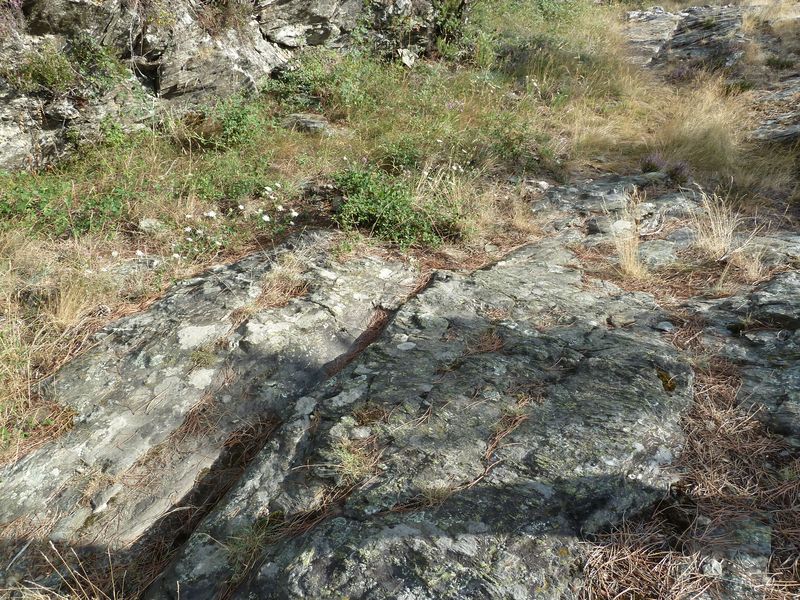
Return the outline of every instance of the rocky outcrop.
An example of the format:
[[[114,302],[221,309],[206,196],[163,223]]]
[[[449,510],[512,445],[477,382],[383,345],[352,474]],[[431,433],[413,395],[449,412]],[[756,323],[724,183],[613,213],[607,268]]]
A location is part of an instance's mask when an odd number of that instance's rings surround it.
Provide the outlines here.
[[[573,577],[582,560],[581,536],[615,522],[627,511],[637,511],[665,493],[672,476],[662,468],[681,447],[680,415],[691,399],[692,370],[650,326],[664,317],[648,295],[626,293],[609,284],[588,290],[564,243],[548,241],[521,250],[491,268],[468,275],[440,272],[429,287],[404,306],[380,339],[344,371],[311,392],[286,404],[286,421],[217,510],[198,529],[148,597],[177,597],[177,590],[199,600],[232,591],[236,598],[367,597],[374,598],[567,597],[578,589]],[[252,556],[239,547],[241,540],[255,541]]]
[[[549,224],[546,237],[519,249],[497,263],[470,273],[439,270],[428,280],[407,264],[371,255],[339,261],[329,257],[335,238],[323,233],[305,234],[284,246],[182,282],[146,311],[106,327],[93,349],[61,370],[42,390],[75,412],[75,428],[1,471],[0,508],[4,555],[14,559],[1,584],[12,584],[22,576],[57,585],[54,575],[37,577],[48,539],[76,550],[86,565],[105,562],[107,550],[128,569],[126,585],[152,598],[572,598],[580,592],[587,538],[647,509],[667,495],[678,474],[670,468],[685,447],[683,420],[694,396],[693,356],[672,343],[679,320],[649,293],[626,291],[593,269],[587,251],[601,252],[634,219],[642,237],[642,259],[657,255],[668,268],[692,242],[691,215],[700,205],[690,193],[669,190],[665,175],[654,173],[630,177],[613,176],[540,192],[531,207]],[[800,252],[796,237],[784,234],[752,242],[781,249],[768,259],[782,271],[764,283],[724,299],[693,299],[671,309],[704,323],[695,337],[741,370],[740,404],[755,408],[771,430],[798,445],[798,276],[790,267]],[[756,521],[745,537],[763,567],[771,551]],[[632,211],[625,195],[635,188],[649,193]],[[719,577],[752,592],[746,580],[724,571]]]
[[[770,30],[768,19],[758,26],[744,27],[745,17],[758,20],[758,7],[728,5],[693,7],[672,14],[659,7],[629,12],[626,33],[632,52],[632,61],[657,69],[671,80],[689,80],[699,71],[714,71],[726,74],[732,86],[748,90],[755,86],[753,104],[757,122],[752,137],[761,142],[794,144],[800,137],[800,78],[796,65],[780,38],[760,30]],[[748,46],[759,47],[788,62],[790,70],[778,79],[751,72],[754,68],[744,58]]]
[[[628,13],[628,37],[635,51],[634,59],[641,64],[667,65],[686,70],[701,68],[714,69],[733,66],[742,56],[745,37],[742,32],[743,8],[736,6],[704,6],[689,8],[677,13],[670,13],[659,7]]]
[[[343,46],[358,25],[382,44],[391,38],[395,46],[411,43],[422,49],[432,40],[434,12],[428,0],[400,0],[370,4],[359,0],[329,0],[276,2],[269,0],[182,0],[178,2],[115,0],[27,0],[12,18],[0,19],[0,26],[9,33],[0,42],[0,154],[0,170],[37,167],[69,151],[76,140],[96,137],[103,121],[132,130],[167,107],[173,114],[185,107],[212,104],[229,95],[257,92],[275,69],[288,63],[294,49],[310,45]],[[90,58],[71,51],[76,39],[92,39],[92,52],[117,64],[98,87],[93,66],[75,63]],[[4,6],[0,10],[10,14],[14,9]],[[57,86],[50,85],[53,76],[59,81]],[[25,69],[29,62],[37,67]]]
[[[800,303],[800,273],[795,270],[782,273],[758,287],[751,293],[724,299],[715,303],[694,305],[694,309],[707,323],[704,333],[706,345],[740,367],[742,385],[738,393],[738,401],[746,408],[750,409],[775,432],[781,435],[795,447],[800,448]]]
[[[331,245],[329,236],[310,234],[273,253],[263,253],[184,282],[146,312],[117,322],[100,333],[95,348],[59,372],[46,386],[45,393],[73,410],[75,425],[66,436],[0,471],[3,486],[0,519],[4,530],[21,537],[46,523],[50,538],[83,548],[97,543],[116,551],[138,542],[140,551],[150,538],[169,539],[175,524],[163,519],[171,511],[198,510],[235,481],[237,464],[242,465],[286,416],[286,402],[294,402],[346,358],[376,323],[375,317],[393,309],[416,286],[417,274],[401,265],[375,259],[360,259],[333,266],[325,257]],[[289,285],[306,291],[302,298],[271,297]],[[265,308],[262,296],[267,292],[275,303],[286,307]],[[31,567],[23,560],[16,564],[21,575]],[[283,274],[287,260],[299,274]]]

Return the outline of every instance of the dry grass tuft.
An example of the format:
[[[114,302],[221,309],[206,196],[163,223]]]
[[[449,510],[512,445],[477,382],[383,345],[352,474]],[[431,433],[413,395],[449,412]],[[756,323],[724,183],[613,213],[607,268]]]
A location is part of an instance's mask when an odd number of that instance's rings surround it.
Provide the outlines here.
[[[670,98],[671,106],[667,109],[665,122],[658,127],[650,144],[657,151],[671,161],[684,161],[696,170],[710,174],[735,174],[735,170],[741,165],[745,151],[744,140],[748,130],[745,101],[742,97],[729,95],[723,80],[709,76],[697,76],[690,90],[665,91]]]
[[[291,253],[285,253],[278,258],[273,267],[263,278],[261,284],[261,292],[255,303],[258,309],[277,308],[285,306],[291,299],[303,296],[309,291],[309,284],[303,276],[307,268],[301,257]]]
[[[478,355],[493,352],[499,352],[504,346],[505,342],[499,333],[493,328],[488,328],[476,337],[468,341],[463,353],[463,357]]]
[[[714,194],[710,194],[700,191],[700,210],[695,213],[692,219],[692,226],[696,235],[694,246],[713,260],[724,261],[736,250],[742,247],[739,242],[738,231],[743,222],[743,218],[733,207],[729,200]]]
[[[107,554],[108,563],[107,572],[102,575],[110,581],[100,581],[94,574],[91,569],[86,567],[75,551],[71,550],[72,555],[67,560],[56,546],[50,541],[51,557],[42,551],[42,555],[52,573],[57,575],[61,581],[61,586],[57,589],[44,586],[32,581],[27,581],[8,590],[0,590],[0,592],[8,592],[11,597],[23,600],[124,600],[131,597],[123,593],[124,583],[124,575],[118,582],[115,568],[110,550]]]
[[[612,235],[619,261],[618,265],[621,272],[624,277],[635,280],[644,280],[648,275],[647,267],[642,263],[639,255],[640,235],[636,214],[636,207],[645,200],[645,195],[636,190],[626,196],[626,203],[621,212],[621,219],[625,222],[630,224],[630,228],[614,229]]]
[[[375,474],[381,458],[382,453],[374,436],[364,440],[358,440],[340,439],[331,450],[332,460],[332,468],[337,475],[341,486],[352,486],[363,483],[371,479]]]
[[[294,298],[302,297],[309,292],[309,284],[305,276],[307,266],[303,259],[295,253],[287,252],[279,256],[274,262],[272,267],[263,277],[260,283],[260,294],[254,301],[236,309],[231,313],[230,318],[234,329],[249,319],[252,315],[261,310],[285,307]]]

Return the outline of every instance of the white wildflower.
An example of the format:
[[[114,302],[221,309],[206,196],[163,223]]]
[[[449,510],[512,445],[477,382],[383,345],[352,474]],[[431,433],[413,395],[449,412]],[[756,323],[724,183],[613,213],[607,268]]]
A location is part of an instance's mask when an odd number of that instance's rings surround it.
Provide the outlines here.
[[[135,253],[137,257],[141,257],[145,256],[145,254],[142,250],[138,250],[138,248]]]
[[[271,220],[269,216],[270,215],[264,214],[263,213],[262,217],[261,217],[264,222],[268,222]]]
[[[290,217],[295,218],[299,216],[299,212],[293,209],[291,209],[290,213]]]
[[[245,211],[245,206],[241,204],[239,204],[238,207],[238,209],[243,211],[244,209]]]
[[[280,204],[279,203],[276,207],[276,210],[280,212],[282,212],[286,209]]]
[[[184,228],[184,232],[189,233],[192,231],[192,228],[187,226],[187,227]]]
[[[119,256],[119,252],[115,250],[111,252],[111,256],[114,258],[118,257]]]

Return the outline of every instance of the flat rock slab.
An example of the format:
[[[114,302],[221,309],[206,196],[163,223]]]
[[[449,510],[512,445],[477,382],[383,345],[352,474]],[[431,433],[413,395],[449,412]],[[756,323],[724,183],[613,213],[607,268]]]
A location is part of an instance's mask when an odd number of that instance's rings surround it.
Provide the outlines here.
[[[778,274],[748,294],[729,298],[706,305],[699,304],[693,307],[708,323],[704,331],[706,345],[718,350],[721,356],[740,366],[742,384],[736,399],[745,407],[757,409],[756,414],[772,431],[781,435],[793,446],[800,448],[800,272],[795,270]]]
[[[149,535],[164,536],[166,532],[153,530],[162,518],[189,496],[193,511],[212,499],[191,496],[205,476],[216,475],[218,485],[231,485],[220,472],[232,467],[228,456],[234,451],[255,453],[276,426],[294,411],[294,400],[327,376],[331,368],[354,351],[360,337],[374,325],[375,311],[395,310],[416,285],[418,275],[406,265],[369,257],[336,264],[328,258],[334,237],[312,232],[273,252],[258,253],[230,266],[222,266],[180,284],[143,313],[116,322],[100,333],[96,347],[62,369],[45,388],[51,398],[75,410],[75,425],[69,433],[0,471],[0,523],[6,538],[45,537],[79,547],[99,545],[117,552]],[[267,309],[258,304],[265,282],[289,257],[300,266],[309,291],[302,297],[286,300],[285,306]],[[213,481],[203,493],[213,494]],[[16,564],[24,573],[25,561]]]
[[[469,275],[439,272],[431,285],[402,307],[382,336],[341,373],[294,401],[294,409],[239,482],[193,534],[172,564],[145,597],[153,599],[189,597],[200,600],[227,594],[235,598],[575,598],[583,555],[579,539],[647,506],[664,495],[673,477],[666,468],[682,445],[680,417],[692,399],[692,371],[676,350],[651,327],[666,318],[649,296],[586,281],[561,240],[548,240],[522,249],[496,265]]]

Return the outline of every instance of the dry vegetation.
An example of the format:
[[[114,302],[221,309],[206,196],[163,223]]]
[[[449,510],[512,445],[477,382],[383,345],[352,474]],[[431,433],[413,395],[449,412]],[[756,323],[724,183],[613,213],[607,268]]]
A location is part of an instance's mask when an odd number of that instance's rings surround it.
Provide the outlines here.
[[[71,412],[39,396],[36,384],[91,344],[91,334],[108,321],[143,307],[175,279],[258,248],[265,248],[306,227],[338,226],[348,232],[347,248],[362,245],[364,235],[394,250],[418,254],[423,265],[478,268],[493,255],[543,235],[542,223],[530,212],[526,176],[558,181],[595,169],[630,172],[653,152],[682,166],[707,189],[732,189],[750,205],[798,195],[797,157],[766,152],[745,139],[752,119],[749,94],[736,92],[717,74],[698,72],[690,83],[671,87],[627,62],[617,7],[582,1],[546,2],[479,2],[462,41],[440,47],[441,61],[423,60],[410,70],[360,52],[305,51],[297,69],[272,82],[258,99],[225,101],[183,119],[167,115],[147,132],[128,136],[110,127],[102,144],[85,148],[68,164],[37,173],[0,174],[0,463],[11,461],[71,427]],[[700,374],[695,407],[686,420],[687,446],[681,465],[690,524],[679,531],[661,512],[647,522],[628,522],[593,547],[588,569],[588,598],[689,598],[716,584],[703,571],[716,530],[737,519],[772,513],[780,540],[798,545],[797,486],[762,467],[782,449],[751,415],[735,406],[736,377],[718,366]],[[720,294],[728,283],[761,281],[769,272],[749,243],[755,231],[736,203],[715,193],[699,193],[700,210],[692,221],[698,240],[682,266],[653,274],[640,261],[636,206],[644,197],[633,194],[621,217],[633,227],[615,232],[610,247],[576,251],[589,272],[672,303],[699,294]],[[343,483],[308,514],[273,516],[227,543],[243,570],[249,567],[263,543],[299,533],[319,522],[347,490],[374,475],[381,453],[372,439],[362,443],[344,441],[333,450],[331,467]],[[264,309],[277,308],[308,292],[304,258],[284,253],[264,279],[260,297],[231,316],[235,324]],[[770,29],[795,44],[797,3],[750,0],[760,7],[745,18],[747,31]],[[334,134],[319,136],[282,128],[283,116],[299,110],[322,112],[332,124]],[[786,582],[799,579],[797,561],[777,553],[765,594],[792,593]],[[352,212],[321,205],[306,190],[329,182],[351,186],[344,200]],[[109,598],[81,572],[68,569],[64,597]],[[505,415],[492,432],[485,462],[527,417],[522,410]],[[199,435],[214,427],[213,397],[190,414],[182,434]],[[465,356],[502,351],[503,339],[491,328],[467,345]],[[399,510],[439,504],[471,482],[427,491]],[[245,13],[209,14],[209,29]],[[370,328],[378,334],[390,317],[381,311]],[[751,49],[750,61],[765,65],[768,57]],[[404,210],[387,221],[387,202]],[[28,598],[45,598],[45,591],[27,587]],[[365,412],[358,421],[386,418]],[[499,309],[490,319],[505,318]]]
[[[683,479],[675,486],[676,496],[661,503],[652,514],[624,523],[616,530],[600,537],[589,549],[590,556],[586,573],[586,598],[648,598],[668,600],[697,597],[704,590],[720,593],[726,584],[721,564],[732,556],[730,550],[742,544],[742,531],[750,531],[750,544],[756,544],[762,524],[769,523],[772,554],[765,570],[750,575],[751,583],[766,600],[793,598],[800,592],[800,569],[796,549],[800,543],[800,513],[795,509],[800,496],[797,456],[784,440],[768,432],[754,411],[738,405],[736,398],[740,383],[735,368],[723,361],[709,356],[698,342],[696,322],[689,320],[686,329],[675,334],[676,345],[695,354],[697,365],[694,405],[684,420],[686,442],[677,465]]]

